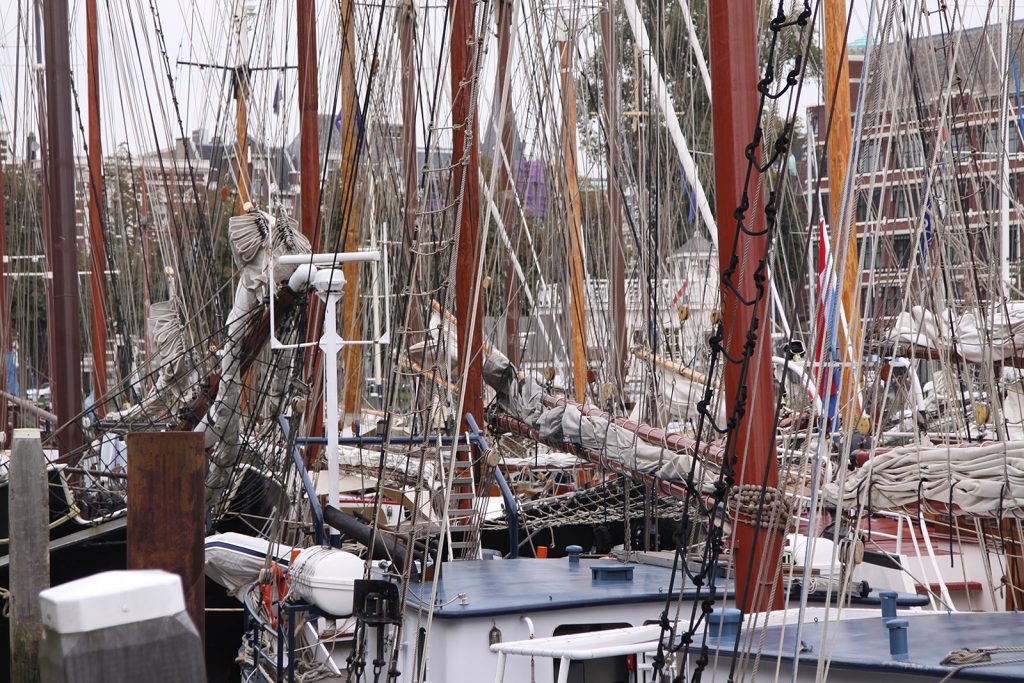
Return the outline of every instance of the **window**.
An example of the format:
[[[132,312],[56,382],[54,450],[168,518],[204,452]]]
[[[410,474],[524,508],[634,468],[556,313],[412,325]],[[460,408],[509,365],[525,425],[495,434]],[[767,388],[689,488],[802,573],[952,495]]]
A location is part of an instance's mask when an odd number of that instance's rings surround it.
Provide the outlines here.
[[[924,164],[924,156],[922,140],[918,133],[912,133],[903,137],[901,141],[902,157],[902,168],[918,168]]]
[[[954,155],[959,155],[969,153],[969,142],[967,132],[967,130],[962,128],[953,130],[951,149]]]
[[[568,680],[575,683],[593,682],[598,683],[624,681],[630,679],[629,662],[627,656],[611,656],[588,660],[570,661]],[[625,628],[632,625],[627,623],[605,623],[603,624],[575,624],[561,625],[555,628],[552,636],[570,635]],[[556,658],[554,662],[554,681],[559,680],[560,661]]]
[[[893,258],[893,266],[899,268],[905,268],[909,267],[911,258],[910,247],[911,240],[910,235],[897,235],[892,238]]]
[[[882,170],[881,142],[877,140],[869,140],[862,143],[859,160],[861,173],[868,173]]]

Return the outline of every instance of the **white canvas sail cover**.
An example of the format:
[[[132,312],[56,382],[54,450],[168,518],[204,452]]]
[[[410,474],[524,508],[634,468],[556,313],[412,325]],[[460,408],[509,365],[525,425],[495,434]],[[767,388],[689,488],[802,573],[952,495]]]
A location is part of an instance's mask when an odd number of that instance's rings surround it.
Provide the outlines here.
[[[942,310],[938,315],[920,306],[914,306],[910,311],[899,314],[889,335],[889,340],[899,345],[910,345],[937,351],[944,354],[954,351],[965,360],[972,363],[1001,362],[1017,357],[1024,358],[1024,301],[995,304],[983,313],[985,317],[981,320],[978,312],[970,311],[960,315],[953,314],[952,320],[955,337],[950,328],[950,313]]]

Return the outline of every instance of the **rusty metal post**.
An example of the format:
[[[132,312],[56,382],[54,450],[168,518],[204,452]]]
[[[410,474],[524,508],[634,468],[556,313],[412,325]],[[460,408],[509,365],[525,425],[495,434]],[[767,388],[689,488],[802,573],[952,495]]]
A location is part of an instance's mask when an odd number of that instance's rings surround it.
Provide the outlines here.
[[[204,488],[205,455],[203,435],[198,432],[135,432],[127,435],[128,459],[128,505],[127,548],[129,569],[161,569],[178,574],[182,580],[188,610],[201,636],[205,635],[204,613],[205,605],[204,544],[205,531]]]
[[[740,201],[747,173],[746,146],[752,141],[759,114],[757,39],[755,0],[718,0],[709,4],[710,44],[722,48],[712,50],[712,92],[715,160],[716,213],[718,218],[720,271],[729,269],[734,244],[736,255],[745,256],[735,271],[732,278],[739,295],[749,302],[757,297],[754,275],[758,262],[766,257],[767,240],[765,235],[751,236],[738,230],[737,221],[731,218]],[[725,362],[724,371],[727,410],[731,410],[741,390],[746,390],[747,406],[731,437],[734,447],[727,455],[735,454],[737,478],[739,484],[777,486],[777,467],[773,450],[774,393],[769,345],[766,338],[770,327],[767,308],[767,291],[754,306],[744,306],[732,289],[723,284],[721,288],[725,351],[733,360],[742,358],[754,315],[759,320],[754,348],[746,375],[739,363]],[[777,570],[782,539],[780,531],[769,531],[740,520],[734,526],[737,603],[745,613],[782,608],[783,591],[779,588],[780,574]],[[753,231],[763,231],[765,220],[761,205],[747,211],[747,221]],[[757,191],[757,171],[752,169],[748,188]]]

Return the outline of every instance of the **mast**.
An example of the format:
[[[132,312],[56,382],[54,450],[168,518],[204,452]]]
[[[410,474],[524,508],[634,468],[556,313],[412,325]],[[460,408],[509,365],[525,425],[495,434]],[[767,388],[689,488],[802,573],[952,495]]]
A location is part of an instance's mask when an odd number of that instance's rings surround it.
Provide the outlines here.
[[[357,161],[362,145],[362,124],[357,116],[358,102],[355,79],[355,0],[341,0],[341,17],[344,46],[342,52],[341,85],[342,148],[341,171],[341,204],[343,220],[344,251],[351,252],[358,250],[360,235],[360,208],[357,198]],[[363,384],[362,350],[360,345],[347,345],[343,350],[345,391],[344,402],[345,424],[360,413]],[[358,339],[360,267],[358,261],[344,264],[343,270],[346,281],[343,295],[341,337],[345,339]]]
[[[105,272],[106,256],[101,214],[103,205],[102,146],[99,101],[99,56],[97,4],[96,0],[85,0],[86,18],[87,76],[88,83],[89,223],[91,261],[92,336],[94,404],[93,409],[100,418],[105,412],[103,398],[106,393],[107,382],[106,371],[107,342],[106,333],[106,301]]]
[[[1000,51],[1002,80],[999,117],[1000,129],[999,138],[1000,144],[1000,179],[1004,189],[1000,192],[999,225],[1000,249],[1000,275],[1004,300],[1009,300],[1011,294],[1010,249],[1010,199],[1011,185],[1008,150],[1009,108],[1008,78],[1009,70],[1008,34],[1011,17],[1011,0],[1001,0],[1002,17],[1000,35]]]
[[[320,244],[319,216],[320,196],[319,140],[317,115],[318,99],[317,68],[317,43],[314,0],[296,0],[297,15],[298,85],[300,120],[300,212],[302,233],[312,244],[312,253],[318,253]]]
[[[766,257],[767,241],[764,235],[752,236],[740,231],[736,221],[728,219],[740,203],[747,171],[745,148],[753,136],[759,113],[757,38],[754,22],[756,14],[754,0],[718,0],[709,4],[710,45],[721,47],[712,53],[713,93],[713,138],[715,154],[716,211],[719,218],[718,235],[720,270],[724,274],[730,267],[730,246],[735,244],[735,253],[743,259],[733,276],[736,293],[723,281],[720,292],[724,327],[724,353],[735,360],[743,358],[747,334],[755,314],[759,322],[748,372],[744,373],[740,364],[725,360],[723,370],[727,407],[731,411],[741,390],[747,392],[746,408],[729,438],[735,446],[737,483],[774,488],[778,483],[777,466],[773,450],[773,383],[769,343],[765,343],[769,325],[766,295],[758,298],[753,276],[757,263]],[[737,603],[745,613],[781,608],[783,596],[776,568],[782,545],[781,531],[761,528],[740,517],[734,525]],[[747,219],[753,232],[763,231],[765,218],[761,210],[748,212]],[[750,188],[757,187],[757,168],[751,168]],[[743,305],[737,295],[748,301],[757,300],[753,306]]]
[[[450,54],[452,86],[452,162],[453,174],[452,191],[456,202],[459,221],[459,239],[457,247],[457,283],[453,283],[456,305],[458,357],[462,376],[463,414],[459,416],[461,429],[468,428],[464,417],[467,412],[477,416],[483,415],[482,384],[482,319],[480,306],[473,307],[478,255],[480,250],[479,227],[479,156],[475,100],[477,73],[474,3],[470,0],[447,0],[451,22]]]
[[[586,317],[584,291],[584,271],[582,247],[582,226],[576,154],[576,113],[575,92],[572,70],[573,43],[569,39],[571,17],[565,16],[565,23],[561,28],[567,32],[558,43],[560,55],[562,107],[562,136],[565,198],[567,203],[568,271],[571,305],[571,349],[573,382],[576,400],[585,404],[587,399],[587,388]]]
[[[0,317],[0,431],[9,432],[8,415],[8,406],[6,395],[9,390],[8,383],[8,356],[10,352],[11,326],[11,307],[8,302],[6,283],[6,262],[7,250],[6,227],[5,186],[5,160],[6,152],[0,143],[0,309],[9,313]]]
[[[234,93],[236,105],[237,183],[237,211],[239,215],[246,213],[246,205],[250,203],[251,184],[248,165],[249,152],[247,122],[247,105],[250,89],[248,60],[245,53],[248,48],[248,19],[254,11],[246,3],[240,17],[238,59],[234,74]]]
[[[79,418],[82,407],[81,346],[77,265],[73,137],[70,92],[69,26],[67,0],[50,0],[43,4],[47,127],[48,146],[46,150],[49,217],[50,221],[48,258],[53,277],[49,291],[48,329],[53,409],[60,423],[57,444],[64,455],[82,447],[84,438]]]
[[[846,4],[844,0],[825,0],[824,5],[827,98],[835,102],[827,129],[829,133],[824,142],[827,149],[830,201],[830,219],[833,236],[832,252],[835,256],[837,273],[843,272],[841,319],[845,318],[845,324],[837,326],[843,364],[841,387],[841,403],[849,408],[843,412],[844,424],[848,427],[853,423],[855,411],[859,394],[851,364],[860,356],[859,327],[859,264],[855,225],[850,222],[850,212],[842,213],[843,198],[847,182],[847,170],[852,138],[849,73],[846,45]],[[849,224],[850,228],[846,246],[839,243]],[[844,264],[840,265],[837,260],[845,252]]]
[[[416,258],[410,251],[415,243],[416,231],[416,215],[418,208],[418,168],[416,142],[417,109],[416,98],[416,65],[414,47],[415,8],[411,0],[405,0],[401,19],[400,36],[402,117],[402,153],[405,191],[404,204],[404,234],[405,246],[409,254],[409,261],[415,268]],[[408,327],[417,333],[423,330],[421,310],[417,300],[411,297],[408,306]],[[415,272],[410,279],[410,283],[416,283]]]
[[[498,4],[497,34],[499,55],[498,60],[497,85],[501,99],[501,108],[498,114],[498,120],[502,121],[502,128],[499,132],[503,159],[494,159],[499,168],[499,200],[501,204],[502,226],[509,226],[512,212],[512,128],[511,86],[507,71],[511,45],[512,0],[500,0]],[[509,247],[507,251],[506,270],[503,290],[505,294],[506,354],[512,364],[519,365],[519,284],[516,280],[515,266],[520,234],[519,223],[517,219],[514,235],[509,235]]]
[[[614,28],[614,13],[612,9],[612,0],[607,1],[600,14],[603,53],[602,72],[604,83],[604,104],[607,165],[607,196],[609,215],[610,244],[609,283],[609,306],[612,325],[612,383],[620,403],[624,402],[625,374],[628,352],[626,326],[627,311],[625,301],[625,270],[621,207],[618,186],[619,147],[618,142],[618,100],[617,53]]]

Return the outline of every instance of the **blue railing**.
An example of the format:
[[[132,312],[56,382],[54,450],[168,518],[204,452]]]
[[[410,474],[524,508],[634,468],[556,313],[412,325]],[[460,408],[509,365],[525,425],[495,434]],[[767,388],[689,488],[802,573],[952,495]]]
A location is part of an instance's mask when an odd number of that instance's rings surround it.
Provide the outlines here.
[[[342,437],[338,439],[338,445],[355,446],[381,446],[386,444],[401,445],[411,445],[426,444],[438,446],[452,446],[454,441],[453,437],[433,435],[416,435],[388,437],[370,436]],[[495,467],[495,477],[505,505],[510,547],[510,557],[514,558],[518,557],[519,541],[519,524],[517,502],[500,469]],[[466,413],[466,422],[469,428],[469,440],[482,457],[491,450],[483,436],[475,419],[471,414]],[[295,439],[295,445],[327,445],[326,437],[299,437]],[[314,518],[319,520],[319,543],[322,535],[323,518],[317,503],[314,512]],[[302,463],[296,447],[294,455],[298,467]],[[308,484],[308,475],[301,465],[304,483]],[[283,418],[279,418],[281,423],[287,437],[287,425]],[[307,487],[307,493],[311,492],[311,482]]]
[[[315,541],[319,546],[324,544],[324,518],[315,489],[298,447],[301,439],[296,439],[295,445],[291,449],[291,453],[295,467],[301,477],[304,489],[310,504],[314,528]],[[289,427],[287,419],[283,416],[279,416],[278,420],[284,436],[286,445],[289,439]]]

